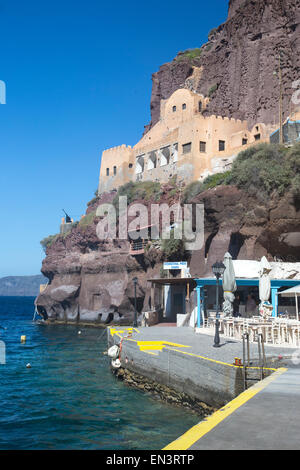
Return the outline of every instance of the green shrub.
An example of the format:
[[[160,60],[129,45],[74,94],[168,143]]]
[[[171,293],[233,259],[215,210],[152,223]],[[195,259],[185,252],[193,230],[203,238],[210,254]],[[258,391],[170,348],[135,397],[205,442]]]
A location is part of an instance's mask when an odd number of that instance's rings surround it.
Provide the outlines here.
[[[41,246],[43,247],[44,251],[52,245],[55,240],[59,237],[59,234],[54,234],[56,235],[49,235],[49,236],[44,238],[44,239],[40,241]]]
[[[86,215],[79,221],[78,226],[84,230],[86,230],[87,227],[92,224],[96,216],[96,210],[93,211],[92,211],[87,215]]]
[[[208,92],[208,96],[211,97],[217,90],[219,86],[220,85],[216,84],[214,85],[210,88]]]
[[[199,181],[195,181],[186,186],[185,190],[184,188],[183,197],[183,202],[186,203],[193,199],[196,196],[201,193],[204,189],[203,183]]]
[[[228,170],[227,172],[219,173],[209,176],[201,182],[197,181],[193,182],[186,187],[184,193],[183,198],[183,202],[186,203],[190,201],[199,194],[204,191],[215,187],[219,185],[227,184],[227,181],[231,174]]]
[[[294,176],[293,166],[297,164],[297,153],[291,151],[289,156],[288,150],[281,146],[274,144],[261,144],[240,153],[234,162],[230,174],[226,179],[226,183],[235,185],[246,191],[261,191],[267,194],[271,194],[275,189],[281,196],[291,184]]]
[[[170,239],[163,239],[161,248],[164,254],[165,259],[169,260],[170,261],[175,261],[182,260],[186,258],[184,239],[175,239],[174,236],[174,231],[172,228],[170,235]]]
[[[120,196],[127,196],[127,201],[128,205],[129,205],[136,200],[143,200],[148,201],[152,199],[155,201],[159,201],[161,194],[161,186],[159,182],[146,181],[144,182],[137,182],[135,183],[131,182],[127,183],[119,188],[116,196],[113,201],[113,204],[117,210],[118,209],[119,199]]]
[[[169,190],[168,196],[170,197],[174,197],[177,193],[178,195],[178,189],[175,188],[173,189],[170,191]]]
[[[176,57],[176,61],[181,61],[185,59],[189,59],[191,61],[195,59],[200,57],[202,53],[202,49],[200,48],[194,48],[196,49],[191,49],[187,50]]]
[[[291,186],[292,193],[295,198],[299,199],[300,197],[300,175],[298,174],[292,179]]]
[[[205,190],[210,189],[216,187],[216,186],[226,184],[227,180],[231,174],[230,170],[226,172],[213,174],[214,175],[209,175],[203,182],[204,191]]]

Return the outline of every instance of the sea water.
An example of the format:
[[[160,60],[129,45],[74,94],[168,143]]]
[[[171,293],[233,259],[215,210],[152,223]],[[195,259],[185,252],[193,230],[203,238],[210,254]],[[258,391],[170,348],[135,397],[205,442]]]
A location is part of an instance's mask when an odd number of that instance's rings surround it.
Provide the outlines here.
[[[0,449],[99,449],[120,450],[161,449],[197,423],[199,419],[194,413],[160,402],[149,395],[129,387],[119,381],[111,374],[108,358],[103,353],[107,348],[105,330],[77,326],[41,325],[32,322],[34,310],[33,298],[23,297],[0,297],[0,325],[6,329],[0,329],[0,340],[6,344],[6,364],[0,364]],[[22,335],[26,335],[26,341],[23,345],[20,340]],[[30,362],[31,368],[25,367]]]

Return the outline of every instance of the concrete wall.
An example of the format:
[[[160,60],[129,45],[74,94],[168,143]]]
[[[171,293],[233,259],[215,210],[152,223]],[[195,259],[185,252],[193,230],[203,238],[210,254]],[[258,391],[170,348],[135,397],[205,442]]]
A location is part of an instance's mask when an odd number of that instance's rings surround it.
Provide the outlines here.
[[[135,341],[123,340],[121,359],[122,367],[126,368],[151,380],[170,387],[179,392],[183,392],[213,407],[221,407],[236,396],[243,391],[243,387],[242,370],[216,361],[212,361],[182,353],[169,349],[164,348],[159,354],[159,356],[153,356],[141,351]],[[108,337],[109,345],[118,344],[120,340],[117,336],[111,337],[108,328]]]
[[[99,193],[115,189],[131,180],[134,173],[134,162],[132,149],[130,146],[122,145],[104,151],[102,154],[101,163],[99,183],[99,187],[98,189]],[[109,174],[107,176],[107,170],[109,170]],[[116,174],[114,174],[114,166],[115,170]]]

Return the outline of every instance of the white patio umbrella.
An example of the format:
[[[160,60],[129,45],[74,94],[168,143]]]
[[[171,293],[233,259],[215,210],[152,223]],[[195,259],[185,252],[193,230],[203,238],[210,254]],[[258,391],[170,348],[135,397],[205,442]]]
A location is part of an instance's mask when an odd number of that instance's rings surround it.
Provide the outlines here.
[[[298,285],[281,292],[278,292],[278,295],[282,295],[284,297],[295,297],[296,307],[296,317],[298,322],[299,320],[298,299],[298,297],[300,297],[300,284]]]
[[[235,298],[234,293],[237,289],[235,277],[235,273],[232,258],[232,256],[227,252],[224,256],[223,264],[224,264],[226,268],[224,272],[222,280],[223,282],[224,299],[223,306],[223,313],[227,316],[232,315],[233,311],[233,302]]]
[[[259,287],[260,309],[260,313],[264,316],[269,314],[270,310],[269,308],[263,308],[266,304],[270,306],[269,301],[271,289],[271,281],[269,275],[272,269],[272,268],[265,256],[261,258],[259,274],[260,275],[259,282]]]

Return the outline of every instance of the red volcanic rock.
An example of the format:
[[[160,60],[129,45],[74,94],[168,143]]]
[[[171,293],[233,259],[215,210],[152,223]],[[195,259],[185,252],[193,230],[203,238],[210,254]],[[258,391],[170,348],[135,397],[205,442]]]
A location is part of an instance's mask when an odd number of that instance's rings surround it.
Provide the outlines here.
[[[167,99],[177,89],[184,86],[185,80],[192,75],[192,65],[203,67],[202,76],[195,91],[207,96],[212,89],[216,89],[211,95],[211,101],[206,114],[213,114],[249,120],[250,126],[257,122],[271,123],[278,122],[278,113],[279,91],[278,79],[273,73],[278,67],[279,50],[283,51],[283,79],[284,99],[283,106],[285,118],[290,114],[291,104],[291,97],[295,90],[292,86],[292,81],[299,80],[300,72],[300,0],[230,0],[227,21],[212,32],[207,43],[201,47],[201,56],[191,60],[181,54],[171,62],[164,64],[152,77],[153,84],[151,102],[151,122],[145,129],[145,133],[159,120],[161,99]]]
[[[251,195],[233,186],[220,186],[200,194],[192,201],[196,203],[203,203],[205,210],[205,245],[201,250],[193,252],[190,265],[191,274],[195,277],[212,274],[211,267],[217,260],[222,260],[226,251],[230,252],[234,259],[240,259],[259,260],[264,254],[271,260],[277,257],[293,261],[300,261],[300,210],[292,195],[288,193],[280,198],[275,194],[271,197],[261,199],[260,193]],[[298,234],[299,244],[288,244],[289,239],[295,240]]]
[[[134,315],[134,287],[132,279],[137,276],[137,307],[139,312],[150,309],[150,287],[146,280],[160,276],[160,270],[164,256],[161,250],[154,244],[145,252],[144,256],[134,257],[129,254],[129,241],[117,239],[112,241],[99,240],[96,233],[97,217],[87,227],[77,226],[67,235],[58,237],[47,251],[47,255],[43,262],[42,273],[50,279],[48,287],[36,300],[40,312],[51,320],[91,323],[105,323],[113,320],[118,323],[131,323]],[[202,249],[190,253],[190,270],[193,277],[211,275],[211,267],[214,262],[223,258],[225,252],[229,250],[235,259],[260,259],[264,254],[271,260],[277,256],[296,261],[300,260],[300,244],[294,243],[300,231],[300,206],[290,193],[280,198],[275,194],[269,198],[264,198],[259,192],[251,195],[233,186],[219,186],[197,195],[192,202],[204,204],[205,214],[205,244]],[[150,200],[146,201],[149,214],[151,203],[165,203],[174,204],[178,199],[178,195],[173,196],[169,195],[174,186],[164,185],[161,191],[160,201]],[[100,204],[108,201],[111,196],[106,195],[93,203],[93,211]],[[146,202],[139,199],[138,203]]]

